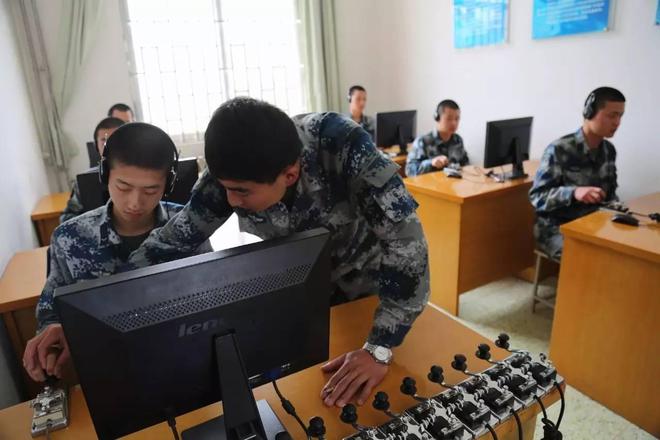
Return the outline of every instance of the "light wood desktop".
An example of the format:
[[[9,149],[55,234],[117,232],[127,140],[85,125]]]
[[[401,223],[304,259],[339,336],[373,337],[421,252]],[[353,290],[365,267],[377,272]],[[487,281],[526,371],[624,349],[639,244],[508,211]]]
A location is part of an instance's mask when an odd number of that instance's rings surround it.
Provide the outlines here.
[[[401,394],[399,387],[403,376],[410,376],[417,379],[419,395],[430,395],[439,393],[442,389],[425,378],[432,363],[445,367],[446,382],[453,383],[463,380],[465,376],[451,369],[449,363],[455,353],[466,353],[470,370],[479,372],[489,365],[473,356],[478,343],[489,342],[445,313],[429,305],[416,322],[403,345],[394,350],[394,362],[385,380],[378,388],[389,393],[393,412],[398,412],[414,405],[414,400]],[[302,419],[306,422],[313,416],[322,416],[328,431],[326,439],[339,439],[353,432],[353,428],[339,421],[339,408],[326,408],[319,397],[320,390],[329,377],[322,374],[318,365],[278,381],[281,391],[296,407]],[[377,299],[371,297],[358,301],[338,306],[331,310],[331,324],[330,357],[361,347],[368,333]],[[52,439],[80,439],[95,438],[94,430],[81,389],[77,387],[72,390],[70,398],[70,424],[67,429],[51,433]],[[31,410],[26,402],[0,412],[0,438],[15,439],[30,439],[29,426],[31,418]],[[299,427],[293,419],[285,413],[271,385],[265,385],[255,390],[256,398],[267,400],[295,439],[303,438]],[[221,404],[214,404],[177,418],[177,426],[180,431],[219,415]],[[160,439],[173,437],[166,423],[162,423],[126,437],[132,439]],[[370,402],[358,410],[360,424],[374,425],[386,422],[387,418],[384,414],[373,409]],[[536,416],[540,410],[537,404],[519,413],[526,433],[525,438],[532,438]],[[513,418],[495,428],[500,439],[518,439]],[[544,398],[544,404],[549,405],[558,400],[558,393],[554,391]],[[507,353],[491,344],[494,359],[504,358]]]
[[[31,395],[39,389],[24,372],[20,364],[27,341],[35,335],[36,327],[35,307],[45,283],[47,263],[47,254],[48,246],[17,253],[10,259],[0,279],[0,310],[16,359],[20,361],[18,367],[29,395]]]
[[[522,179],[500,183],[484,175],[484,171],[472,166],[463,167],[463,179],[449,178],[441,171],[405,178],[405,185],[419,204],[418,213],[428,242],[431,283],[431,301],[454,315],[459,315],[459,294],[485,284],[519,272],[533,265],[533,231],[534,213],[528,198],[529,192],[539,161],[528,161],[523,164],[528,177]]]
[[[644,219],[638,228],[611,222],[612,211],[599,211],[562,226],[560,231],[565,236],[549,355],[572,386],[654,435],[660,438],[660,356],[657,345],[660,328],[660,224]],[[627,205],[634,211],[642,213],[660,212],[660,192],[630,201]]]
[[[61,192],[44,196],[38,202],[31,214],[31,219],[36,230],[40,246],[45,246],[49,244],[51,235],[53,231],[59,224],[59,218],[65,208],[70,196],[70,192]]]

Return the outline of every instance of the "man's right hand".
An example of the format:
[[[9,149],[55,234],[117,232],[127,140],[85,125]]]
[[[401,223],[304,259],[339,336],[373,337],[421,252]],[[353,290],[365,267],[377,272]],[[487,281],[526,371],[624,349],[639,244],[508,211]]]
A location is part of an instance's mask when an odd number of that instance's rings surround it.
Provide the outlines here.
[[[448,157],[444,155],[440,155],[433,158],[431,163],[434,168],[441,169],[448,165],[449,161]]]
[[[605,192],[602,188],[596,187],[577,187],[574,192],[574,197],[577,201],[588,204],[594,204],[599,203],[603,201],[605,197]]]
[[[38,382],[42,382],[46,380],[46,374],[55,376],[61,378],[63,365],[67,362],[70,356],[69,349],[61,324],[49,324],[41,333],[37,335],[28,342],[24,353],[23,362],[24,367],[31,378]]]

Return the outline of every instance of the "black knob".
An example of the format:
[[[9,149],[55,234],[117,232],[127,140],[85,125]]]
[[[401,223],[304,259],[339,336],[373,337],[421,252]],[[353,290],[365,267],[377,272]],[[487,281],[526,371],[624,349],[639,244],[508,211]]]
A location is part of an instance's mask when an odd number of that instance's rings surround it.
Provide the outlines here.
[[[387,393],[380,391],[375,394],[374,399],[372,406],[376,409],[381,411],[385,411],[389,409],[390,406],[389,397]]]
[[[491,357],[490,348],[488,344],[479,344],[477,352],[475,354],[477,358],[485,360],[489,360]]]
[[[432,382],[440,384],[444,383],[443,369],[442,367],[437,365],[433,365],[430,369],[430,371],[427,377]]]
[[[508,341],[510,340],[509,335],[505,333],[501,333],[498,337],[498,338],[495,342],[496,346],[497,346],[504,349],[508,349],[510,345]]]
[[[314,417],[309,421],[308,432],[311,437],[319,437],[325,435],[326,431],[322,417]]]
[[[416,394],[417,390],[416,386],[416,382],[413,378],[409,377],[405,377],[402,382],[402,383],[400,387],[400,391],[404,394],[408,395],[413,396]]]
[[[455,369],[459,371],[463,371],[463,372],[467,369],[467,365],[466,358],[463,354],[456,354],[454,357],[454,361],[452,361],[451,366]]]
[[[345,423],[350,424],[354,424],[358,419],[356,407],[352,404],[349,403],[343,407],[340,416],[340,420]]]

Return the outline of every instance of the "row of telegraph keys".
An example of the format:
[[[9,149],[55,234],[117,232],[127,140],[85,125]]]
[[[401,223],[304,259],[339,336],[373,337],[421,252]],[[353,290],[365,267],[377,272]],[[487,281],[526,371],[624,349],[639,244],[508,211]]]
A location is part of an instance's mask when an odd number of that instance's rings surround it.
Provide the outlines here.
[[[392,418],[397,416],[389,411],[390,405],[388,393],[380,391],[375,394],[372,404],[373,408],[377,410],[382,411]],[[307,429],[308,435],[312,438],[323,439],[326,433],[324,422],[321,417],[313,417]],[[341,421],[354,427],[358,428],[357,422],[358,418],[356,406],[349,403],[343,407],[340,416]],[[425,401],[426,399],[417,395],[416,381],[410,377],[405,377],[400,387],[400,391],[418,401]],[[442,367],[434,364],[430,369],[427,378],[432,382],[449,389],[454,388],[444,382],[444,371]],[[467,358],[462,354],[456,354],[451,364],[452,368],[469,376],[474,376],[467,368]],[[491,360],[490,345],[481,343],[475,354],[477,358],[493,363]],[[499,347],[508,350],[510,346],[509,341],[509,336],[503,332],[494,343]]]

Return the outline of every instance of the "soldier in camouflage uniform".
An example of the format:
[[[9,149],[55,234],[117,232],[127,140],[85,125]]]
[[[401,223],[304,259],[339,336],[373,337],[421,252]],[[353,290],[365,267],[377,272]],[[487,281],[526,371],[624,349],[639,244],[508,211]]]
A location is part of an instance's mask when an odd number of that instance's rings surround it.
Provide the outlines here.
[[[439,170],[450,164],[462,166],[466,165],[470,162],[461,137],[456,133],[460,119],[460,108],[454,100],[443,100],[437,106],[433,116],[437,124],[435,129],[423,136],[419,136],[413,143],[412,149],[408,154],[406,164],[406,175],[410,177]]]
[[[109,175],[108,187],[111,199],[106,205],[80,215],[58,226],[53,233],[49,249],[49,273],[37,306],[38,335],[27,344],[23,363],[31,377],[38,381],[44,380],[44,371],[59,376],[63,365],[68,358],[68,350],[57,314],[53,308],[54,289],[81,281],[107,276],[130,269],[129,258],[153,229],[165,225],[168,220],[184,207],[179,205],[160,201],[166,188],[167,177],[173,164],[175,148],[171,140],[162,130],[147,124],[136,123],[120,127],[107,142]],[[41,363],[39,355],[47,352],[54,345],[58,345],[62,351],[51,355],[47,365]],[[211,251],[209,243],[203,242],[193,253]]]
[[[379,153],[367,133],[351,120],[334,113],[312,113],[291,119],[273,105],[247,98],[237,98],[222,105],[214,114],[205,134],[205,154],[208,168],[198,182],[188,205],[164,227],[154,232],[131,258],[139,266],[176,259],[181,251],[188,252],[212,234],[234,211],[239,215],[241,229],[266,239],[320,227],[330,230],[332,280],[339,294],[351,299],[373,293],[379,294],[380,301],[368,339],[368,343],[387,348],[399,345],[426,303],[429,292],[429,280],[427,246],[420,222],[415,212],[417,204],[405,188],[394,163]],[[323,397],[327,405],[343,405],[361,390],[358,402],[363,402],[387,371],[387,366],[378,363],[364,350],[356,350],[331,361],[324,371],[337,371],[324,390]],[[347,374],[355,374],[352,380],[338,381]]]
[[[93,138],[100,157],[102,153],[105,143],[110,135],[119,127],[124,124],[123,120],[113,117],[109,117],[104,119],[96,126]],[[77,180],[74,180],[72,184],[72,189],[70,197],[64,210],[60,216],[60,224],[83,213],[84,212],[84,208],[80,199],[80,192],[78,186]],[[87,171],[98,170],[96,166]]]
[[[373,117],[364,113],[365,105],[366,107],[367,95],[366,90],[361,85],[355,85],[350,87],[347,95],[347,99],[349,103],[349,112],[347,116],[357,123],[370,135],[372,140],[375,140],[375,121]]]
[[[599,205],[618,200],[616,195],[617,177],[615,161],[616,151],[613,145],[606,139],[614,135],[620,123],[625,107],[625,98],[617,89],[602,87],[593,91],[586,100],[583,112],[584,122],[580,129],[553,142],[546,148],[529,194],[531,202],[536,212],[536,220],[534,232],[538,248],[554,259],[560,259],[563,246],[563,237],[559,230],[560,225],[586,215],[599,209]]]

